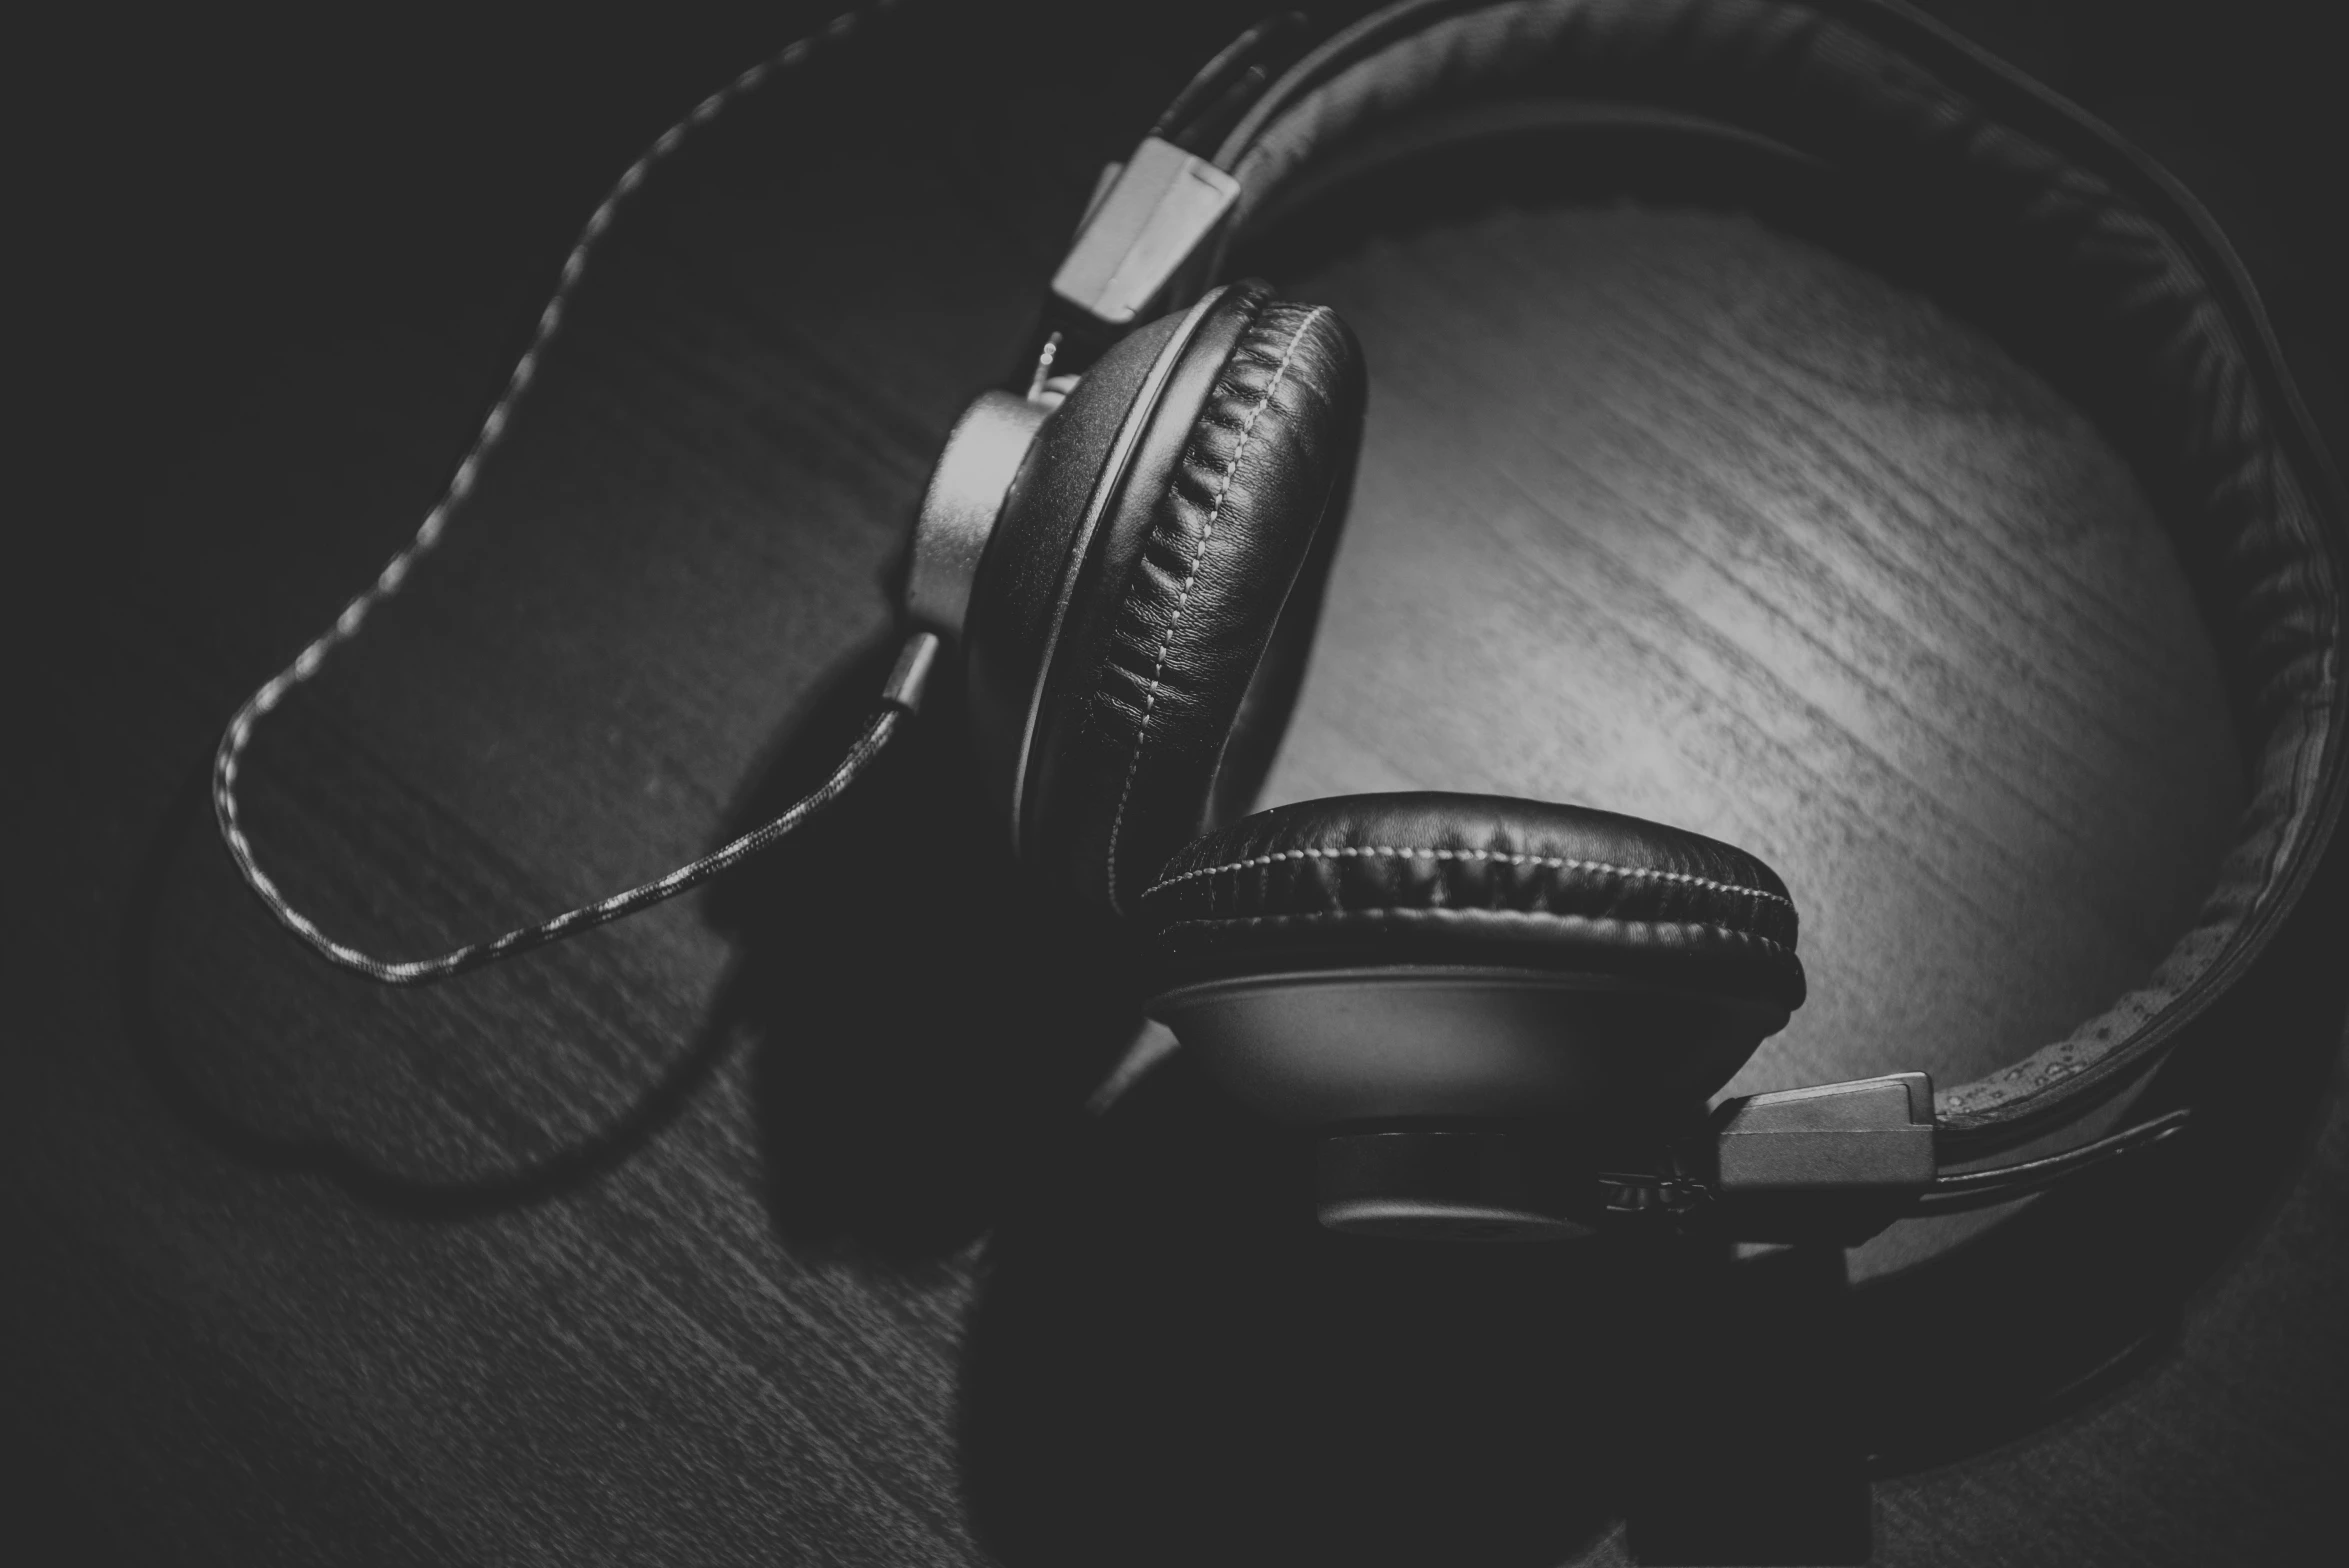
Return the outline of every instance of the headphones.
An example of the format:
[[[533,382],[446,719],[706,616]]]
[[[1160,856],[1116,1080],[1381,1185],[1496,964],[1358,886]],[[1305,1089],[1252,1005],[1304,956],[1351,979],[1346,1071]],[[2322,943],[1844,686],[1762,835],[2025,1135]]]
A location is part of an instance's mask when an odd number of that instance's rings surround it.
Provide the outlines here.
[[[963,691],[990,786],[1023,862],[1064,895],[1139,927],[1156,977],[1148,1006],[1225,1089],[1262,1115],[1315,1130],[1321,1222],[1358,1234],[1575,1235],[1636,1214],[1698,1209],[1742,1239],[1859,1241],[1900,1213],[2001,1201],[2174,1131],[2176,1117],[1985,1180],[1947,1177],[1940,1165],[2016,1148],[2132,1087],[2241,971],[2299,894],[2341,810],[2341,494],[2239,269],[2198,207],[2093,120],[1901,10],[1751,0],[1418,0],[1380,10],[1283,66],[1281,23],[1260,26],[1211,63],[1098,195],[1057,275],[1031,388],[982,395],[951,434],[924,501],[908,579],[908,617],[960,648]],[[2003,286],[2093,307],[2099,349],[2129,365],[2137,406],[2099,410],[2109,423],[2183,455],[2163,484],[2244,718],[2255,798],[2201,917],[2145,985],[2067,1038],[1982,1081],[1936,1092],[1921,1072],[1754,1097],[1703,1118],[1703,1105],[1804,1000],[1797,913],[1780,878],[1753,855],[1684,830],[1582,806],[1436,792],[1335,797],[1243,817],[1295,689],[1361,436],[1366,376],[1359,345],[1335,313],[1224,275],[1223,257],[1335,165],[1354,180],[1431,141],[1590,102],[1714,122],[1942,206],[2009,270]]]
[[[989,793],[1027,871],[1060,896],[1133,928],[1154,976],[1147,1007],[1242,1104],[1314,1137],[1320,1222],[1357,1235],[1518,1239],[1661,1227],[1760,1241],[1856,1244],[1902,1215],[1998,1204],[2164,1141],[2186,1122],[2180,1109],[2045,1157],[1986,1165],[2110,1110],[2205,1021],[2307,892],[2349,794],[2342,582],[2349,565],[2349,501],[2242,267],[2210,216],[2172,179],[2086,113],[1904,7],[1865,0],[1403,0],[1317,41],[1293,15],[1252,28],[1197,75],[1128,160],[1107,170],[1053,286],[1019,385],[981,394],[953,428],[920,505],[903,595],[910,635],[871,726],[835,775],[783,817],[656,883],[441,958],[388,964],[328,939],[269,884],[237,823],[235,768],[252,727],[402,576],[464,489],[492,427],[411,550],[230,724],[215,770],[215,808],[233,857],[274,915],[330,961],[394,984],[440,978],[670,898],[805,823],[870,761],[943,670],[968,715]],[[1952,283],[2015,309],[2098,365],[2090,411],[2136,466],[2194,581],[2236,714],[2251,798],[2202,911],[2146,982],[2062,1039],[1977,1082],[1938,1089],[1916,1071],[1706,1105],[1805,998],[1796,909],[1781,879],[1752,854],[1681,829],[1579,805],[1448,793],[1359,794],[1245,815],[1296,691],[1360,445],[1367,380],[1360,346],[1337,314],[1226,273],[1228,256],[1322,182],[1361,179],[1424,147],[1590,112],[1718,130],[1824,166],[1946,233]],[[543,323],[494,428],[552,329]]]

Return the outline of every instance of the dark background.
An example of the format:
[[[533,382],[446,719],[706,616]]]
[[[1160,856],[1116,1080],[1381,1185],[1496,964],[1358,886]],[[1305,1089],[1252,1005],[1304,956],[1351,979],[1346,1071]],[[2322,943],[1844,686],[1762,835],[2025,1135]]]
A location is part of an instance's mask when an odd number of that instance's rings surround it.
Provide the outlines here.
[[[310,976],[237,897],[193,791],[219,723],[405,536],[488,403],[582,217],[634,151],[693,100],[818,15],[794,8],[98,17],[26,35],[19,106],[17,571],[28,662],[15,762],[35,804],[23,819],[4,1194],[6,1536],[21,1561],[967,1560],[973,1542],[1011,1563],[1236,1557],[1551,1562],[1621,1549],[1607,1529],[1676,1438],[1641,1427],[1598,1346],[1656,1306],[1555,1260],[1477,1257],[1443,1287],[1365,1254],[1306,1255],[1247,1185],[1283,1180],[1282,1154],[1178,1072],[1102,1131],[1072,1114],[1134,1023],[1115,944],[1016,899],[901,897],[846,849],[801,849],[652,934],[453,998],[379,997]],[[330,916],[395,944],[425,906],[455,935],[664,866],[789,793],[855,716],[884,647],[890,528],[959,399],[995,377],[1090,181],[1245,7],[915,6],[851,62],[748,112],[749,128],[646,195],[583,299],[614,314],[546,395],[556,429],[497,482],[575,502],[583,520],[451,544],[442,586],[351,670],[348,693],[262,759],[303,784],[254,808]],[[2063,1412],[1903,1458],[1876,1496],[1881,1561],[2288,1560],[2322,1525],[2343,1458],[2349,1168],[2334,1083],[2338,988],[2279,985],[2230,1176],[2177,1172],[2086,1245],[2056,1220],[1972,1279],[1936,1276],[1860,1337],[1940,1401],[2017,1410],[2118,1354]],[[2314,6],[1939,6],[1936,12],[2143,138],[2235,228],[2310,379],[2349,373],[2349,204],[2335,170],[2349,136]],[[980,877],[948,741],[920,742],[850,825],[898,835],[895,877]],[[1962,1343],[1969,1313],[2083,1323],[2108,1304],[2119,1321],[2028,1354]],[[761,486],[798,495],[792,541],[762,555]],[[638,780],[623,731],[692,762]],[[1393,1344],[1452,1334],[1460,1361],[1394,1360]],[[1071,1267],[1071,1235],[1129,1235],[1092,1269]],[[2324,970],[2339,928],[2302,934],[2304,968]],[[787,556],[794,599],[756,591]],[[1578,1403],[1626,1424],[1557,1422]],[[625,394],[660,380],[657,416]]]
[[[424,319],[488,306],[495,278],[507,324],[526,321],[585,209],[671,114],[823,14],[820,7],[645,7],[581,15],[424,9],[364,26],[306,11],[159,16],[65,29],[47,50],[28,50],[28,157],[17,178],[59,222],[18,257],[59,292],[27,324],[60,328],[70,376],[56,400],[88,434],[137,428],[149,439],[102,442],[116,482],[139,485],[192,404],[218,399],[283,341],[300,338],[355,294]],[[2261,267],[2262,281],[2337,366],[2349,361],[2349,307],[2330,283],[2349,270],[2349,207],[2336,172],[2349,127],[2312,8],[2281,0],[2226,5],[2096,0],[2037,5],[1952,0],[1927,9],[2136,135],[2215,207]],[[956,81],[946,98],[968,116],[1059,128],[1023,153],[1084,188],[1142,111],[1184,78],[1198,45],[1255,14],[1245,5],[1129,6],[1113,17],[1043,6],[985,6],[963,21],[962,62],[1019,62],[1016,75]]]

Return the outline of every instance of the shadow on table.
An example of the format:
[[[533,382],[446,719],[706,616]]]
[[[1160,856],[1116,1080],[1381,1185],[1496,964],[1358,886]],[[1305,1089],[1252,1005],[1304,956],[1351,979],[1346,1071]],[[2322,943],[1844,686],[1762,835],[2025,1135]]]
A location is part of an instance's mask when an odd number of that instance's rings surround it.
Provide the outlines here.
[[[906,1264],[936,1258],[974,1241],[1039,1158],[1053,1124],[1071,1120],[1132,1038],[1140,1017],[1121,951],[1100,925],[1044,910],[1015,877],[1007,837],[985,804],[950,699],[906,727],[860,783],[794,836],[708,891],[707,914],[735,949],[715,1002],[694,1033],[645,1072],[584,1085],[605,1107],[592,1129],[546,1142],[479,1168],[445,1172],[408,1150],[433,1141],[411,1124],[440,1081],[386,1074],[386,1059],[315,1058],[186,1016],[158,996],[158,963],[186,963],[183,939],[161,953],[169,894],[202,853],[209,770],[191,775],[156,828],[128,897],[118,953],[119,992],[131,1051],[164,1101],[216,1147],[257,1168],[322,1174],[371,1207],[419,1219],[465,1219],[554,1197],[621,1165],[675,1118],[737,1045],[747,1040],[768,1203],[777,1230],[792,1243]],[[738,804],[721,840],[770,818],[831,771],[872,710],[895,645],[843,660]],[[345,1102],[366,1107],[370,1127],[355,1130],[333,1111]],[[488,1102],[470,1079],[442,1091],[474,1106]],[[586,982],[611,983],[591,965]]]
[[[157,968],[165,959],[168,896],[190,853],[219,852],[209,839],[210,759],[177,790],[134,872],[117,940],[117,994],[128,1052],[164,1104],[186,1125],[226,1155],[256,1169],[323,1176],[365,1205],[420,1220],[459,1220],[499,1212],[559,1195],[622,1164],[674,1118],[725,1055],[726,1035],[705,1028],[636,1086],[624,1088],[619,1111],[586,1134],[570,1137],[548,1151],[466,1174],[435,1175],[401,1165],[354,1141],[334,1119],[316,1116],[314,1100],[350,1098],[350,1082],[330,1087],[316,1069],[275,1056],[272,1042],[199,1025],[159,999]],[[287,1115],[285,1104],[253,1104],[249,1092],[255,1074],[276,1078],[299,1111]],[[379,1085],[362,1067],[352,1081]]]
[[[1328,1236],[1312,1224],[1301,1144],[1236,1112],[1178,1055],[1070,1139],[1058,1177],[997,1228],[966,1338],[959,1431],[967,1499],[980,1539],[1013,1568],[1112,1563],[1552,1564],[1574,1554],[1617,1510],[1627,1358],[1611,1352],[1630,1331],[1630,1277],[1603,1251],[1548,1247],[1392,1246]]]
[[[1047,1171],[1045,1153],[1133,1037],[1141,1018],[1125,949],[1105,922],[1051,906],[1018,877],[1006,830],[981,784],[955,699],[955,672],[940,669],[925,713],[905,725],[870,772],[807,827],[710,892],[709,918],[737,950],[706,1029],[722,1037],[745,1031],[753,1043],[752,1081],[770,1212],[777,1230],[793,1243],[904,1263],[934,1258],[973,1242],[1026,1180]],[[733,813],[729,834],[768,820],[829,774],[869,716],[897,647],[890,641],[847,663],[814,701]]]

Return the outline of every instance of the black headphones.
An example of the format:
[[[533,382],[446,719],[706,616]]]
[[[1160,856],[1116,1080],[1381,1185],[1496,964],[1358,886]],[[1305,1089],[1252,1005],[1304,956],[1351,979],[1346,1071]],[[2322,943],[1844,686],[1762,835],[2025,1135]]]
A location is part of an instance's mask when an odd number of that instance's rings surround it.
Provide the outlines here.
[[[1294,16],[1256,27],[1206,66],[1127,161],[1108,170],[1062,266],[1018,389],[983,393],[954,428],[922,502],[905,589],[912,634],[867,733],[828,783],[781,818],[658,882],[441,958],[389,964],[329,939],[275,891],[237,823],[236,766],[254,725],[397,585],[465,489],[560,311],[549,316],[446,501],[376,585],[231,721],[214,774],[221,830],[249,883],[286,926],[332,962],[393,984],[440,978],[646,907],[714,875],[807,821],[877,753],[938,668],[956,671],[993,799],[1028,871],[1061,895],[1136,927],[1156,977],[1148,1006],[1242,1103],[1315,1134],[1322,1223],[1363,1234],[1538,1237],[1661,1225],[1753,1240],[1857,1242],[1903,1214],[1996,1204],[2166,1138],[2182,1110],[2038,1159],[1982,1165],[2113,1110],[2244,975],[2308,888],[2349,792],[2342,580],[2349,563],[2349,502],[2241,265],[2208,214],[2168,176],[2084,112],[1905,8],[1875,0],[1404,0],[1314,43]],[[1954,284],[1997,299],[2101,366],[2089,410],[2137,467],[2196,585],[2238,721],[2251,799],[2201,914],[2145,983],[2057,1042],[1982,1080],[1938,1091],[1918,1072],[1705,1104],[1804,999],[1796,911],[1779,877],[1749,853],[1686,831],[1582,806],[1433,792],[1336,797],[1245,816],[1295,692],[1360,443],[1367,378],[1357,342],[1335,313],[1224,275],[1226,256],[1319,182],[1365,177],[1411,149],[1592,111],[1717,129],[1823,166],[1938,226]],[[626,175],[573,256],[585,249],[675,132]]]
[[[1140,926],[1157,976],[1149,1007],[1229,1092],[1263,1115],[1317,1130],[1322,1223],[1371,1234],[1560,1235],[1657,1215],[1755,1240],[1860,1240],[1902,1213],[2000,1202],[2176,1130],[2175,1114],[2054,1158],[1955,1176],[1941,1171],[2059,1130],[2133,1087],[2242,971],[2298,898],[2340,814],[2343,780],[2342,493],[2232,252],[2186,193],[2088,116],[1901,9],[1756,0],[1414,0],[1379,11],[1294,59],[1290,25],[1262,25],[1214,60],[1099,193],[1057,278],[1029,389],[983,394],[953,431],[924,501],[906,593],[910,619],[956,645],[983,766],[1023,862],[1059,892]],[[1221,274],[1232,245],[1333,168],[1359,179],[1406,149],[1590,104],[1719,124],[1941,209],[2009,289],[2081,318],[2125,395],[2097,412],[2134,452],[2157,452],[2162,509],[2199,584],[2241,720],[2253,800],[2201,916],[2145,985],[2056,1043],[1981,1081],[1936,1092],[1921,1072],[1752,1097],[1703,1117],[1703,1106],[1805,997],[1795,909],[1780,878],[1752,855],[1687,831],[1581,806],[1436,792],[1336,797],[1244,817],[1294,690],[1361,436],[1366,374],[1355,339],[1335,313]]]

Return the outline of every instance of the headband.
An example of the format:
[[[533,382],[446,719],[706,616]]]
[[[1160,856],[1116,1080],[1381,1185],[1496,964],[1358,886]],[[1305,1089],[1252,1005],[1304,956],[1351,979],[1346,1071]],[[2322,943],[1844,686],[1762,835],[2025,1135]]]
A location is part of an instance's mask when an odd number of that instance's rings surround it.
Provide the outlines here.
[[[2344,489],[2294,385],[2252,284],[2215,222],[2173,179],[2085,112],[1912,12],[1865,0],[1803,5],[1776,0],[1405,0],[1333,35],[1262,88],[1206,158],[1148,142],[1130,180],[1108,182],[1054,288],[1100,321],[1130,320],[1157,279],[1172,279],[1175,305],[1221,279],[1229,252],[1330,171],[1371,172],[1429,121],[1510,106],[1601,104],[1721,126],[1822,164],[1950,238],[1939,281],[2089,369],[2060,379],[2135,466],[2183,562],[2216,649],[2245,761],[2249,798],[2209,896],[2146,982],[2022,1061],[1935,1095],[1943,1159],[1960,1161],[2017,1147],[2098,1107],[2154,1067],[2249,969],[2308,886],[2342,813],[2349,714],[2340,587],[2349,571]],[[1130,302],[1104,312],[1120,284]]]

